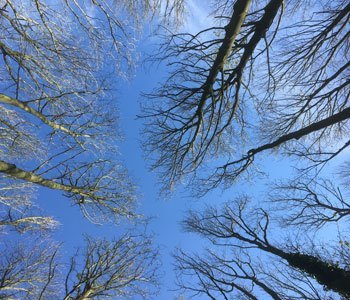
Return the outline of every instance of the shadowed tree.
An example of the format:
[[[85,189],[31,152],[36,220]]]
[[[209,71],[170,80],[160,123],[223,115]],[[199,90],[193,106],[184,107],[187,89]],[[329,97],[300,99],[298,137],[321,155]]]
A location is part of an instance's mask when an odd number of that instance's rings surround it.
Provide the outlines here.
[[[349,242],[342,242],[334,253],[320,252],[316,245],[304,242],[304,247],[302,241],[295,242],[279,243],[272,241],[271,234],[269,227],[271,221],[267,212],[261,209],[249,209],[247,199],[242,197],[235,205],[228,204],[221,210],[211,208],[199,213],[191,212],[184,222],[185,230],[196,233],[208,240],[210,247],[206,250],[206,254],[196,255],[190,255],[180,251],[175,256],[177,262],[176,267],[180,274],[178,286],[183,289],[214,299],[221,296],[228,299],[237,293],[245,299],[259,299],[264,295],[272,299],[329,299],[338,299],[336,295],[337,293],[346,299],[350,292],[348,283],[350,279],[349,260]],[[328,293],[323,293],[323,288],[336,293],[336,294]],[[189,281],[185,281],[187,277],[191,277]],[[192,283],[193,277],[197,284]]]
[[[206,296],[212,299],[259,299],[264,296],[274,299],[349,299],[349,236],[337,227],[350,215],[346,192],[342,193],[336,186],[335,179],[325,180],[317,178],[326,165],[344,153],[350,144],[348,139],[350,111],[349,103],[350,47],[350,3],[344,0],[330,1],[247,1],[234,0],[230,1],[210,1],[217,9],[209,11],[216,21],[198,33],[178,33],[166,32],[159,53],[153,58],[166,63],[170,74],[154,91],[146,95],[144,106],[145,132],[145,148],[153,159],[152,167],[160,171],[160,178],[166,192],[178,182],[185,182],[196,196],[202,196],[218,187],[230,188],[243,175],[252,175],[254,161],[260,157],[268,171],[271,152],[297,158],[299,171],[298,177],[270,191],[271,197],[269,203],[258,198],[253,203],[260,209],[247,211],[245,200],[218,210],[211,208],[203,212],[192,212],[184,222],[186,231],[197,233],[208,240],[209,246],[203,254],[190,255],[180,250],[176,255],[180,287],[202,297]],[[335,224],[330,233],[340,230],[341,239],[337,245],[328,237],[328,245],[322,246],[317,234],[322,230],[329,236],[326,229]],[[286,239],[276,227],[282,224],[290,236],[299,231],[305,235]],[[342,174],[348,176],[348,163],[342,163]],[[316,234],[307,242],[308,233]],[[270,235],[270,227],[275,233]]]
[[[160,56],[155,58],[167,61],[170,70],[169,78],[147,97],[151,99],[144,105],[145,129],[147,136],[146,148],[154,159],[153,167],[161,169],[166,189],[188,175],[203,179],[195,184],[195,192],[201,195],[218,186],[231,186],[237,177],[249,170],[256,156],[283,147],[288,153],[304,158],[310,163],[304,170],[326,163],[348,147],[346,132],[350,111],[348,107],[349,43],[349,29],[350,7],[347,1],[274,1],[237,1],[213,1],[219,8],[213,13],[219,23],[196,34],[167,34]],[[327,147],[325,143],[334,138],[340,139],[340,145]]]

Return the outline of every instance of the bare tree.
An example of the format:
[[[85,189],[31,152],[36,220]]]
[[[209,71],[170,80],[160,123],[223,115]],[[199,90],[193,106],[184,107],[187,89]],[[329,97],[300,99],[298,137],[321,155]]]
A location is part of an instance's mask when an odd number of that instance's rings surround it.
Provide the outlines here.
[[[153,248],[151,239],[145,236],[134,236],[126,234],[120,238],[110,242],[104,239],[87,238],[85,250],[77,253],[65,267],[59,256],[59,247],[47,238],[43,242],[27,243],[34,246],[25,246],[21,243],[16,245],[8,244],[1,249],[3,253],[0,263],[0,299],[52,299],[56,298],[67,299],[103,299],[111,297],[129,297],[137,295],[147,298],[157,292],[158,280],[158,275],[157,271],[159,266],[157,251]]]
[[[143,236],[134,236],[127,234],[115,241],[109,242],[106,240],[94,240],[88,237],[86,248],[83,254],[82,264],[79,264],[77,257],[73,257],[65,281],[65,294],[64,299],[102,299],[110,297],[117,297],[128,298],[137,295],[147,298],[153,293],[157,292],[158,277],[157,269],[159,265],[157,253],[152,247],[152,240]]]
[[[1,140],[1,151],[2,155],[0,172],[11,177],[50,188],[64,191],[76,204],[80,205],[86,214],[85,204],[101,207],[100,212],[116,215],[131,215],[133,198],[133,188],[126,189],[123,185],[129,185],[125,172],[112,155],[105,155],[112,152],[116,127],[115,103],[105,100],[107,83],[102,75],[106,63],[115,57],[120,75],[122,65],[131,63],[130,52],[131,48],[125,27],[119,19],[118,12],[107,3],[94,2],[72,3],[64,2],[57,6],[40,1],[16,2],[6,1],[0,11],[2,32],[7,34],[2,39],[0,47],[2,54],[1,66],[4,76],[1,86],[4,93],[0,94],[1,112],[1,125],[4,129]],[[104,53],[108,45],[115,49],[109,53]],[[26,152],[26,156],[22,157],[21,152]]]
[[[230,144],[234,142],[235,136],[243,131],[246,122],[239,104],[241,86],[246,89],[246,85],[243,81],[243,71],[257,45],[272,24],[280,9],[283,1],[271,1],[265,8],[264,14],[258,9],[248,14],[251,1],[234,1],[231,16],[219,15],[222,21],[219,26],[213,26],[194,35],[190,34],[172,34],[162,48],[160,53],[165,53],[160,59],[171,59],[169,66],[173,71],[164,85],[153,94],[147,96],[152,99],[166,99],[160,103],[146,107],[145,114],[150,120],[146,127],[146,133],[150,139],[148,151],[159,150],[159,156],[154,165],[163,167],[165,172],[170,178],[170,183],[177,180],[187,173],[195,171],[208,156],[218,155],[232,150]]]
[[[322,291],[322,285],[325,289],[333,291],[345,298],[349,296],[348,284],[350,275],[349,268],[349,246],[342,247],[330,257],[328,253],[320,253],[315,244],[311,244],[309,250],[304,246],[300,246],[303,242],[299,240],[298,245],[294,245],[289,241],[284,245],[279,245],[270,239],[271,234],[269,228],[270,218],[266,211],[261,209],[255,210],[247,208],[248,203],[246,198],[242,198],[234,205],[227,205],[222,209],[209,208],[203,212],[197,213],[191,212],[184,222],[185,230],[199,234],[209,241],[211,246],[206,250],[206,254],[193,256],[182,252],[176,255],[177,267],[181,275],[179,283],[180,288],[209,296],[213,300],[220,295],[226,299],[237,293],[245,299],[257,299],[264,294],[273,299],[325,299],[326,297]],[[188,276],[195,277],[196,285],[183,280]],[[328,297],[337,297],[331,293]]]
[[[58,246],[47,240],[41,242],[37,240],[34,244],[32,240],[25,243],[16,241],[16,245],[14,242],[1,245],[2,255],[0,259],[0,299],[41,299],[41,295],[43,290],[52,297],[55,293],[55,283],[53,277],[57,275],[57,256]]]
[[[81,207],[84,215],[96,223],[106,219],[116,219],[120,216],[132,217],[134,209],[134,188],[129,179],[126,171],[118,160],[117,140],[119,135],[117,127],[117,110],[114,91],[116,78],[126,78],[135,64],[135,37],[142,22],[153,14],[163,13],[167,20],[181,14],[184,1],[150,1],[146,0],[124,1],[65,1],[58,3],[52,3],[39,0],[17,1],[9,1],[2,2],[0,10],[1,27],[0,55],[0,68],[2,74],[0,100],[0,151],[1,155],[0,172],[12,178],[63,191],[73,202]]]
[[[138,236],[126,235],[116,241],[96,240],[88,239],[85,252],[71,260],[65,284],[60,276],[65,270],[57,260],[57,247],[52,247],[48,239],[46,250],[43,245],[30,247],[36,236],[27,233],[48,233],[59,224],[51,217],[43,216],[35,200],[37,188],[42,187],[61,191],[75,205],[79,205],[85,217],[94,223],[117,222],[123,217],[136,218],[135,188],[120,160],[117,144],[120,139],[115,89],[118,81],[128,78],[136,63],[135,44],[142,24],[156,14],[168,22],[179,21],[183,10],[183,0],[167,1],[152,0],[112,1],[106,0],[60,1],[31,0],[19,1],[5,0],[0,3],[0,148],[0,222],[1,234],[21,235],[18,239],[19,246],[0,249],[7,255],[1,256],[0,285],[0,297],[18,299],[37,299],[56,298],[58,294],[67,299],[103,298],[112,295],[121,297],[138,294],[145,296],[156,282],[157,253],[153,249],[149,238]],[[84,265],[80,266],[81,259],[85,260]],[[28,247],[23,246],[27,238]],[[62,293],[64,285],[67,295]]]
[[[271,152],[292,155],[300,160],[298,178],[280,185],[271,192],[273,205],[263,208],[266,202],[256,198],[255,203],[258,209],[247,211],[247,200],[218,209],[210,208],[203,212],[192,212],[184,222],[186,231],[197,233],[208,240],[209,246],[203,253],[192,255],[180,250],[176,255],[180,288],[211,299],[258,299],[264,296],[274,299],[349,299],[349,260],[348,233],[342,234],[338,244],[320,246],[316,234],[330,224],[340,225],[350,215],[346,193],[337,188],[334,180],[323,180],[317,178],[326,164],[344,152],[350,144],[348,134],[349,128],[350,6],[348,1],[245,1],[233,0],[229,1],[212,1],[217,10],[211,12],[217,21],[196,34],[166,32],[160,52],[154,59],[166,62],[169,68],[169,77],[147,96],[144,106],[146,149],[153,160],[152,167],[159,170],[166,191],[182,180],[200,196],[220,186],[230,187],[244,174],[249,174],[257,157],[268,158]],[[305,235],[287,239],[281,233],[281,223],[290,234],[301,232]],[[348,164],[343,164],[342,174],[348,176]],[[315,239],[304,237],[313,232]],[[275,231],[270,235],[270,225]]]
[[[281,212],[281,223],[290,226],[304,227],[310,229],[320,229],[328,223],[340,223],[344,218],[344,222],[350,215],[350,206],[346,196],[343,193],[341,188],[336,186],[329,180],[320,180],[316,181],[303,179],[298,181],[293,181],[288,184],[280,184],[275,186],[272,190],[270,199],[273,204],[273,209]]]
[[[274,1],[270,0],[251,4],[247,1],[214,1],[220,4],[214,15],[219,21],[218,25],[205,29],[197,34],[168,34],[159,59],[169,60],[170,75],[160,88],[148,96],[152,101],[145,105],[147,144],[146,149],[152,153],[157,152],[153,166],[163,171],[166,188],[189,174],[205,179],[195,185],[200,195],[220,185],[230,186],[236,178],[247,171],[258,154],[283,147],[291,154],[305,158],[314,166],[322,165],[341,153],[349,145],[346,134],[349,111],[347,104],[348,94],[349,52],[349,4],[345,1],[308,1],[302,4],[298,1]],[[326,147],[325,143],[333,138],[340,139],[343,144],[337,147]]]

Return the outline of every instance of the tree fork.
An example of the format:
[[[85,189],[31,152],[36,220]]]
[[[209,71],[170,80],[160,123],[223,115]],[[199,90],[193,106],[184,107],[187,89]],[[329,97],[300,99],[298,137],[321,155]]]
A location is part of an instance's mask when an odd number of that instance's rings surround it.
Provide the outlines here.
[[[224,86],[224,90],[226,90],[235,76],[238,74],[238,78],[242,78],[243,70],[247,63],[249,58],[252,56],[253,52],[260,41],[265,35],[269,29],[273,22],[279,10],[282,6],[284,0],[271,0],[264,9],[265,12],[261,19],[254,24],[256,29],[252,37],[245,47],[242,57],[238,65],[235,69],[235,71],[231,73],[226,81]]]
[[[237,36],[239,33],[244,20],[248,12],[251,2],[251,0],[240,0],[235,3],[233,10],[233,13],[229,23],[226,25],[225,30],[226,33],[217,55],[213,64],[210,70],[206,81],[203,86],[203,93],[201,97],[200,104],[197,110],[200,112],[205,102],[209,97],[217,76],[220,70],[222,70],[227,58],[230,53]]]

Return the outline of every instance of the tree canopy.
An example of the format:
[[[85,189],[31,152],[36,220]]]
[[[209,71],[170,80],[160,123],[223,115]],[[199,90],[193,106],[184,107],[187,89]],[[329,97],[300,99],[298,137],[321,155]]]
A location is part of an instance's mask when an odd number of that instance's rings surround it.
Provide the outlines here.
[[[346,225],[349,215],[347,159],[349,114],[350,8],[348,1],[242,1],[212,1],[213,8],[208,9],[215,21],[199,32],[167,32],[154,59],[164,61],[168,68],[168,77],[147,95],[144,106],[145,130],[145,149],[153,160],[150,166],[159,171],[165,192],[184,182],[194,196],[213,198],[213,202],[222,202],[214,191],[218,188],[228,189],[234,195],[225,205],[211,205],[201,211],[191,211],[184,221],[184,230],[202,236],[206,241],[207,249],[192,254],[180,249],[175,254],[179,289],[190,295],[213,299],[320,299],[349,299],[349,246]],[[272,154],[289,163],[296,170],[279,170],[280,181],[266,183],[271,166]],[[247,181],[253,181],[258,185],[266,184],[265,194],[257,196]],[[247,187],[242,196],[237,196],[235,189],[238,185]],[[337,170],[338,176],[330,176],[341,159],[341,168]]]
[[[0,3],[0,175],[0,206],[1,252],[9,252],[1,259],[0,286],[0,298],[27,299],[43,299],[60,293],[65,282],[66,295],[60,294],[64,299],[82,299],[134,295],[148,296],[156,289],[157,251],[146,234],[135,235],[134,229],[113,241],[87,237],[85,250],[65,265],[59,259],[59,247],[50,236],[59,223],[52,217],[42,212],[35,198],[39,187],[61,191],[74,205],[79,206],[84,217],[95,224],[118,223],[141,218],[137,211],[135,187],[120,159],[118,149],[121,134],[118,128],[118,109],[115,91],[119,81],[130,78],[137,59],[135,51],[137,37],[145,21],[156,17],[174,23],[181,16],[182,1],[169,2],[165,1],[52,1],[37,0],[19,1],[5,0]],[[38,235],[46,242],[37,246]]]
[[[178,288],[184,296],[214,299],[347,299],[350,295],[350,247],[347,224],[350,214],[348,161],[350,108],[348,102],[350,94],[350,4],[345,0],[262,0],[209,0],[201,4],[211,17],[204,28],[194,33],[187,27],[175,26],[184,21],[184,12],[192,0],[107,0],[55,1],[35,0],[19,1],[5,0],[0,5],[0,231],[3,242],[0,247],[4,255],[0,259],[0,298],[29,299],[45,299],[59,296],[64,299],[92,299],[142,297],[148,299],[156,293],[159,285],[159,253],[148,233],[140,230],[138,221],[146,222],[138,212],[136,187],[122,161],[118,147],[122,135],[118,127],[118,88],[121,81],[130,78],[137,63],[137,38],[147,22],[161,26],[153,37],[157,47],[149,59],[165,67],[166,77],[152,90],[145,91],[140,116],[144,122],[142,142],[151,169],[157,171],[164,193],[173,192],[177,186],[184,185],[196,199],[207,195],[214,202],[201,209],[189,211],[182,224],[185,231],[202,237],[204,248],[193,253],[181,248],[174,252]],[[86,236],[85,243],[68,262],[63,262],[59,245],[51,236],[60,223],[40,209],[36,196],[41,189],[58,190],[93,224],[137,224],[113,239]],[[278,180],[269,180],[274,158],[279,158]],[[219,199],[218,189],[228,190],[230,199]],[[239,184],[244,193],[237,193]],[[263,193],[256,190],[263,185]]]
[[[222,184],[230,186],[239,175],[250,169],[255,157],[268,150],[284,148],[289,155],[305,158],[311,165],[319,166],[335,157],[347,147],[346,134],[346,121],[349,117],[349,111],[345,104],[348,97],[348,30],[349,6],[347,1],[308,1],[304,3],[297,1],[214,1],[218,7],[213,13],[218,23],[195,34],[185,33],[169,34],[162,45],[158,58],[168,62],[169,76],[154,92],[148,95],[151,101],[145,105],[146,131],[149,141],[145,149],[156,154],[153,166],[165,174],[167,185],[175,183],[184,177],[199,178],[199,193],[204,193]],[[330,149],[324,142],[336,137],[342,144]]]

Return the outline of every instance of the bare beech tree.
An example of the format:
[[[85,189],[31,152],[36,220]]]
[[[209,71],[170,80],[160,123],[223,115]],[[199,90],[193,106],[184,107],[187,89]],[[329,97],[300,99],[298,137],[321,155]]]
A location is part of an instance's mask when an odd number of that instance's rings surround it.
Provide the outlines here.
[[[181,13],[182,1],[63,1],[59,3],[51,3],[37,0],[29,1],[4,1],[0,8],[0,51],[1,55],[0,66],[2,74],[0,100],[1,109],[0,114],[1,137],[0,144],[0,172],[12,178],[22,180],[48,188],[60,190],[76,204],[80,206],[85,216],[96,222],[120,216],[131,217],[134,213],[134,189],[117,157],[116,139],[118,135],[115,97],[112,93],[116,79],[126,77],[135,63],[134,49],[136,29],[146,17],[162,10],[167,16]]]
[[[211,208],[199,213],[191,212],[184,222],[185,230],[199,234],[209,241],[210,245],[203,255],[190,255],[180,251],[175,257],[177,262],[177,269],[180,273],[179,284],[180,288],[191,291],[199,295],[205,295],[212,299],[222,298],[231,299],[233,295],[239,295],[244,299],[259,299],[264,295],[272,299],[337,299],[337,294],[347,299],[350,291],[348,283],[350,279],[349,260],[350,249],[348,242],[344,244],[333,253],[320,253],[314,243],[308,250],[305,246],[299,246],[304,242],[300,241],[294,245],[289,241],[285,244],[273,242],[269,228],[271,220],[267,212],[261,209],[249,209],[247,198],[242,198],[234,205],[228,204],[221,210]],[[324,292],[322,286],[327,290],[335,292],[336,294]],[[190,276],[189,282],[185,279]],[[197,284],[192,284],[195,279]]]
[[[59,225],[55,218],[43,215],[35,200],[37,189],[42,187],[61,191],[74,204],[79,206],[84,216],[92,222],[101,224],[107,221],[119,222],[121,217],[132,218],[137,217],[134,186],[120,161],[117,145],[120,135],[117,124],[118,119],[115,90],[118,81],[126,79],[133,70],[137,58],[135,54],[136,38],[143,23],[155,15],[167,22],[180,21],[183,9],[183,0],[168,1],[150,0],[106,0],[58,1],[30,0],[20,1],[5,0],[0,2],[0,228],[1,237],[5,244],[5,235],[11,233],[11,238],[19,233],[18,247],[1,248],[0,298],[13,299],[56,299],[57,295],[66,299],[86,299],[116,296],[120,297],[139,294],[146,297],[156,284],[157,255],[148,237],[127,235],[115,241],[87,239],[86,251],[71,260],[65,283],[61,275],[65,270],[57,259],[58,249],[48,238],[46,247],[35,245],[29,248],[38,234],[48,233]],[[80,260],[85,260],[84,265],[80,267]]]
[[[123,65],[131,63],[131,46],[125,26],[119,18],[118,12],[107,3],[91,2],[77,3],[63,2],[57,6],[40,1],[26,1],[18,3],[7,0],[0,9],[2,36],[0,47],[2,53],[1,68],[4,75],[1,85],[4,92],[0,94],[1,112],[1,125],[4,129],[2,137],[0,171],[8,176],[53,189],[61,190],[77,204],[81,206],[85,214],[89,216],[85,206],[94,205],[101,208],[101,212],[113,215],[131,215],[133,198],[132,188],[123,188],[129,185],[124,170],[111,155],[105,153],[112,152],[116,126],[115,103],[106,100],[110,95],[105,93],[107,86],[102,74],[105,64],[116,56],[116,67],[121,73]],[[114,50],[103,57],[109,46],[113,46]],[[20,154],[24,151],[28,154],[23,159]],[[103,153],[103,147],[108,152]]]
[[[73,257],[67,266],[63,265],[58,253],[59,247],[48,239],[31,247],[18,244],[14,247],[9,245],[2,247],[3,254],[0,261],[0,299],[103,299],[113,297],[127,297],[139,295],[146,299],[156,292],[158,284],[157,271],[159,265],[157,251],[153,248],[151,239],[145,236],[138,236],[127,234],[114,241],[110,241],[87,238],[85,250]]]
[[[141,296],[147,300],[157,289],[158,280],[157,270],[159,265],[157,252],[153,249],[151,240],[143,236],[138,236],[126,235],[115,241],[109,242],[106,240],[97,240],[87,239],[87,245],[83,255],[83,264],[80,266],[76,258],[72,258],[68,272],[65,281],[65,294],[64,299],[103,299],[109,297],[126,298],[137,295]]]
[[[153,166],[163,172],[166,188],[188,175],[203,178],[196,186],[195,191],[200,195],[220,185],[231,186],[238,176],[247,171],[258,154],[283,147],[291,154],[308,159],[312,167],[322,165],[342,152],[349,145],[346,134],[350,110],[347,104],[349,96],[349,29],[350,7],[347,1],[268,1],[236,1],[213,1],[219,8],[213,13],[219,23],[196,34],[167,34],[160,56],[155,58],[167,61],[170,71],[169,77],[159,88],[149,95],[150,101],[146,102],[144,112],[147,141],[146,151],[157,153]],[[340,140],[343,145],[324,145],[334,138]]]
[[[350,214],[346,188],[350,180],[345,178],[344,193],[338,188],[334,178],[321,179],[319,175],[326,165],[345,152],[350,144],[348,135],[350,114],[349,100],[350,50],[350,1],[287,1],[269,0],[263,1],[213,0],[208,11],[217,20],[198,33],[178,33],[166,32],[159,53],[153,59],[165,62],[169,69],[169,76],[154,91],[147,95],[144,107],[146,149],[153,160],[152,167],[160,170],[160,177],[166,191],[181,180],[200,197],[218,187],[231,187],[243,174],[253,174],[252,166],[257,157],[264,157],[268,169],[268,158],[272,151],[285,157],[291,155],[298,160],[299,171],[296,178],[273,189],[269,201],[255,200],[256,210],[247,211],[245,199],[234,205],[227,205],[222,209],[210,208],[203,212],[192,212],[184,222],[186,230],[201,235],[208,240],[209,246],[203,253],[192,255],[180,250],[175,256],[179,273],[179,287],[196,295],[213,299],[259,299],[263,297],[275,299],[348,299],[350,276],[348,233],[341,226]],[[323,229],[329,244],[322,246],[316,235]],[[290,240],[281,235],[282,226],[290,234],[303,232]],[[341,174],[349,176],[348,163],[343,163]],[[335,232],[339,229],[340,241],[334,245]],[[325,229],[335,223],[330,235]],[[306,237],[311,233],[316,236],[308,242]]]

